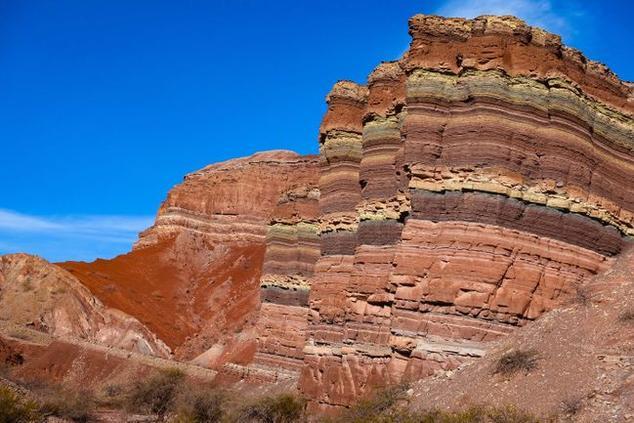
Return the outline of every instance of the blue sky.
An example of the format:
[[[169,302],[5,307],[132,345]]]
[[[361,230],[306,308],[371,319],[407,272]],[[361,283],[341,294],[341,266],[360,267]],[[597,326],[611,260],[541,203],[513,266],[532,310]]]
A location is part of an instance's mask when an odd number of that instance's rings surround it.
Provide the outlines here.
[[[556,0],[334,1],[256,1],[28,0],[0,0],[0,254],[21,251],[39,254],[52,261],[109,257],[127,251],[139,231],[149,225],[166,192],[186,174],[211,163],[263,150],[283,148],[311,154],[317,151],[317,129],[325,108],[324,97],[333,83],[342,78],[364,82],[369,71],[382,60],[396,59],[408,46],[407,19],[416,12],[471,17],[483,14],[512,14],[562,35],[566,43],[583,51],[589,58],[607,63],[622,79],[634,80],[631,28],[634,13],[631,1]]]

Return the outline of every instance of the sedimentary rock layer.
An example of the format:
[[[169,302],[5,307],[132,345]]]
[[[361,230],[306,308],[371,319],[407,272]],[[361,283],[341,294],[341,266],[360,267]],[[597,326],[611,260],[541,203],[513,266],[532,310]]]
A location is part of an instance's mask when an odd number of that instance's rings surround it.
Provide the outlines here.
[[[280,369],[288,376],[295,379],[303,364],[303,348],[306,341],[306,329],[308,321],[308,301],[310,290],[309,280],[313,273],[314,265],[320,254],[318,215],[319,192],[316,178],[311,185],[299,187],[291,191],[283,193],[276,207],[267,231],[265,257],[260,285],[260,293],[261,305],[256,325],[257,337],[257,348],[252,367],[277,373]]]
[[[634,137],[632,87],[619,81],[608,69],[561,45],[560,38],[510,17],[482,17],[471,20],[418,16],[410,19],[411,46],[400,61],[383,63],[369,76],[367,93],[350,83],[334,86],[344,106],[330,106],[321,129],[320,225],[321,254],[310,282],[308,337],[299,388],[311,399],[310,407],[324,409],[346,406],[375,385],[428,376],[482,356],[490,343],[572,298],[580,284],[611,265],[634,233]]]
[[[159,211],[154,225],[142,233],[132,252],[110,260],[98,260],[92,263],[61,263],[63,267],[71,271],[110,307],[120,309],[142,321],[174,350],[179,359],[195,359],[199,365],[222,366],[227,360],[245,364],[251,360],[255,351],[255,336],[244,336],[240,334],[252,334],[260,301],[260,279],[265,261],[270,266],[277,266],[275,259],[265,260],[267,226],[275,212],[281,217],[291,219],[295,211],[288,201],[279,201],[284,194],[289,198],[315,196],[314,192],[301,192],[306,186],[315,185],[318,177],[318,162],[316,157],[299,155],[286,151],[272,151],[213,165],[186,176],[184,181],[171,190]],[[301,229],[302,246],[293,262],[300,267],[308,261],[318,247],[315,239],[304,237]]]

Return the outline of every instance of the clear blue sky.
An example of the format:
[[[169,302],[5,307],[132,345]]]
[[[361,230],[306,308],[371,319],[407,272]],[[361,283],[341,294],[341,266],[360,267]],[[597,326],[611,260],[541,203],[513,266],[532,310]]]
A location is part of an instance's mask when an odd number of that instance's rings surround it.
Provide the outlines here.
[[[553,0],[320,1],[226,0],[187,1],[95,0],[0,0],[0,253],[29,251],[53,260],[106,258],[128,250],[138,231],[148,224],[167,191],[187,173],[211,163],[263,150],[283,148],[309,154],[317,152],[317,129],[325,108],[324,97],[333,83],[342,78],[364,82],[367,74],[379,61],[398,58],[408,46],[407,19],[416,12],[472,17],[484,13],[512,13],[562,35],[566,43],[582,50],[589,58],[605,62],[623,79],[634,80],[632,37],[633,8],[631,1]]]

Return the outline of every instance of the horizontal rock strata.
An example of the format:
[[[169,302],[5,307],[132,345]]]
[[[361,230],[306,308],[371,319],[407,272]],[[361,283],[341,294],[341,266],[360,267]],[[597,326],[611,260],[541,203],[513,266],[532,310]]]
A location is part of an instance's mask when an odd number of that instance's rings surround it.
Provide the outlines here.
[[[260,285],[261,307],[256,325],[257,339],[257,349],[251,368],[274,373],[276,381],[280,376],[296,380],[303,365],[303,350],[306,339],[306,330],[308,322],[308,300],[310,293],[310,278],[313,274],[314,266],[320,255],[319,230],[318,218],[319,214],[318,204],[320,195],[316,178],[313,184],[300,187],[288,192],[283,193],[275,209],[267,231],[265,257]]]
[[[604,67],[561,45],[560,38],[510,17],[483,16],[473,20],[449,19],[419,15],[410,20],[411,47],[399,61],[382,63],[369,75],[367,89],[348,82],[337,83],[327,98],[329,106],[321,127],[320,228],[321,254],[310,282],[307,338],[299,387],[310,399],[309,408],[324,411],[347,406],[374,387],[424,377],[455,368],[485,354],[491,341],[499,339],[574,297],[580,284],[610,267],[634,233],[634,136],[632,90]]]
[[[309,184],[315,185],[318,177],[318,159],[312,156],[301,156],[289,151],[272,151],[209,166],[186,176],[183,182],[172,189],[159,210],[154,225],[142,233],[132,252],[109,260],[98,260],[92,263],[61,263],[63,267],[69,270],[84,283],[107,305],[137,317],[173,349],[179,359],[193,359],[197,364],[212,367],[221,367],[228,362],[245,364],[251,361],[255,352],[255,334],[251,329],[255,322],[260,301],[260,280],[265,262],[268,271],[282,263],[277,272],[285,273],[284,263],[289,259],[285,251],[287,239],[284,231],[273,233],[280,256],[265,259],[267,226],[274,214],[291,218],[294,212],[280,197],[315,196],[314,192],[300,192]],[[298,226],[302,245],[292,262],[305,267],[318,252],[318,239],[302,235],[312,230]]]

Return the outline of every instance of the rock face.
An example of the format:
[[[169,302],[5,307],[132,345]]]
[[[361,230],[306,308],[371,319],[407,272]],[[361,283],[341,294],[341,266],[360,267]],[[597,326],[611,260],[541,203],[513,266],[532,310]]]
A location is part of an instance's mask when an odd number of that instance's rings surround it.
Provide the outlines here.
[[[136,319],[118,310],[106,307],[94,296],[71,274],[37,257],[23,254],[0,256],[0,320],[22,326],[28,326],[56,336],[78,338],[109,346],[166,358],[171,356],[170,349],[149,330]]]
[[[252,359],[255,351],[255,335],[250,335],[248,328],[254,324],[259,304],[259,284],[265,254],[267,227],[282,194],[317,181],[317,158],[284,151],[272,151],[213,165],[186,176],[184,182],[171,190],[159,211],[154,225],[142,233],[132,252],[109,260],[98,260],[92,263],[67,262],[59,264],[71,272],[108,306],[119,309],[137,318],[145,324],[174,350],[177,358],[192,359],[204,366],[216,367],[227,361],[246,363]],[[233,335],[244,329],[240,336]]]
[[[634,296],[634,248],[621,254],[612,268],[589,281],[586,286],[588,297],[583,303],[578,301],[549,313],[534,323],[514,333],[495,345],[484,358],[451,374],[425,380],[413,385],[412,406],[420,408],[437,408],[460,409],[471,404],[489,404],[500,406],[515,404],[546,421],[552,416],[572,411],[563,404],[576,404],[568,420],[578,422],[629,422],[634,418],[634,357],[634,308],[631,301]],[[495,374],[495,369],[502,355],[514,351],[533,351],[536,355],[536,368],[532,371],[507,375]]]
[[[258,338],[256,354],[253,367],[274,371],[283,370],[287,372],[299,374],[303,365],[303,351],[306,340],[306,329],[308,321],[308,300],[310,292],[310,285],[309,281],[313,274],[314,266],[320,255],[318,220],[319,213],[317,181],[315,177],[314,183],[286,193],[281,198],[268,228],[266,251],[262,277],[260,282],[262,303],[256,328]]]
[[[324,410],[347,406],[374,386],[426,377],[484,355],[490,343],[574,297],[580,284],[610,267],[634,232],[634,137],[632,89],[599,64],[587,60],[579,53],[561,45],[559,38],[514,18],[485,16],[470,21],[418,15],[410,20],[411,47],[401,60],[381,64],[369,75],[367,87],[339,81],[327,97],[328,109],[320,130],[320,228],[321,250],[310,285],[307,339],[299,387],[311,399],[310,408]]]

